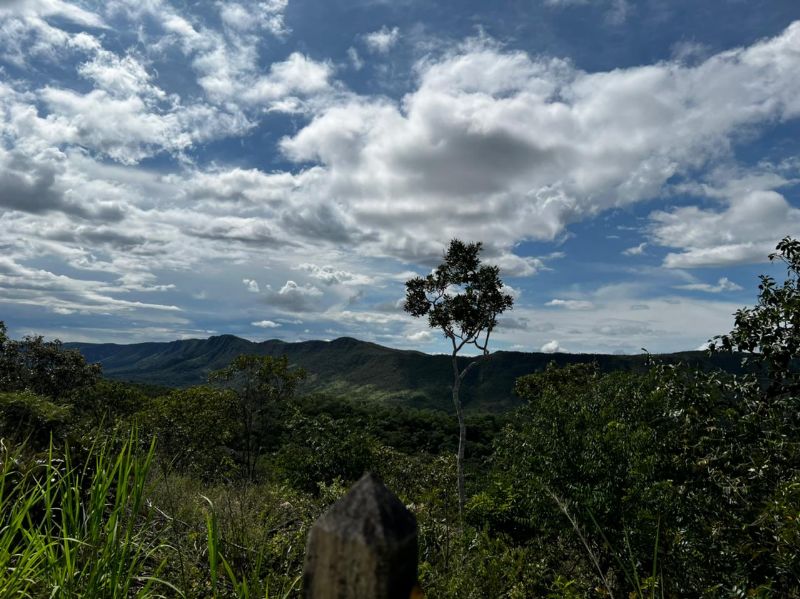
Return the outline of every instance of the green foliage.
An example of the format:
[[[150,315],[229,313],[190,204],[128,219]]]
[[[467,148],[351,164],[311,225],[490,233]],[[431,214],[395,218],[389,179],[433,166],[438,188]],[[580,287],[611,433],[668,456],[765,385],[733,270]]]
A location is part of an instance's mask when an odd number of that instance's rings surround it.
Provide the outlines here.
[[[236,415],[238,404],[235,392],[205,387],[195,387],[185,390],[177,390],[157,400],[149,419],[158,438],[160,451],[168,456],[170,465],[182,472],[186,472],[206,480],[219,478],[224,475],[229,475],[234,471],[235,463],[229,448],[238,430]]]
[[[59,340],[47,342],[40,336],[29,336],[20,341],[11,340],[7,337],[5,324],[0,320],[0,391],[17,391],[28,390],[40,395],[56,398],[65,398],[96,383],[100,375],[100,367],[95,364],[88,364],[83,356],[77,350],[65,350]]]
[[[503,284],[499,277],[499,267],[482,265],[479,256],[482,247],[481,243],[465,243],[457,239],[452,239],[442,262],[431,275],[416,277],[406,282],[406,296],[404,309],[415,317],[428,316],[429,327],[442,330],[446,337],[452,341],[455,353],[466,344],[473,344],[483,351],[487,351],[488,338],[497,323],[497,316],[513,306],[513,298],[503,292]],[[484,343],[480,342],[480,334],[485,334]]]
[[[531,538],[562,540],[571,532],[573,546],[567,559],[583,562],[584,577],[568,580],[601,581],[614,591],[644,596],[658,592],[668,596],[790,596],[800,592],[796,483],[800,474],[800,399],[797,395],[800,244],[787,238],[780,243],[774,256],[786,262],[790,276],[781,288],[769,277],[761,277],[759,301],[754,308],[737,311],[734,331],[718,338],[720,350],[749,352],[748,365],[755,374],[731,375],[674,364],[652,363],[648,371],[609,374],[587,364],[555,368],[519,379],[515,391],[529,403],[495,443],[492,483],[471,502],[472,519],[489,523],[493,530],[529,543]]]
[[[210,381],[219,381],[235,394],[236,402],[236,411],[240,427],[240,453],[244,466],[243,471],[251,480],[255,478],[257,462],[262,452],[264,437],[269,434],[270,424],[275,422],[276,417],[294,395],[298,384],[307,374],[299,368],[290,369],[288,359],[284,356],[277,358],[271,356],[239,355],[229,366],[210,375]]]
[[[119,419],[129,419],[139,412],[147,410],[152,400],[140,387],[126,383],[101,379],[91,386],[73,394],[69,401],[77,417],[87,420],[90,427],[98,427],[102,424],[112,426]]]
[[[764,365],[773,391],[797,392],[800,388],[797,363],[800,358],[800,241],[786,236],[776,247],[777,251],[769,256],[770,261],[782,261],[787,267],[787,278],[780,287],[772,277],[765,275],[760,276],[758,304],[751,308],[742,308],[735,313],[735,329],[729,334],[715,337],[721,349],[728,351],[738,351],[756,354],[750,359]]]
[[[69,425],[71,412],[69,407],[58,405],[48,398],[36,395],[28,391],[20,392],[0,392],[0,437],[13,440],[18,443],[26,441],[34,448],[44,448],[48,446],[52,437],[60,438]]]
[[[354,400],[414,408],[454,412],[450,391],[452,383],[452,361],[450,356],[393,349],[349,338],[291,343],[274,340],[256,343],[228,335],[201,340],[181,340],[172,342],[123,345],[93,344],[64,344],[71,348],[79,348],[89,361],[102,361],[104,376],[121,381],[136,381],[140,390],[150,397],[166,393],[168,389],[152,389],[156,383],[174,388],[206,384],[209,371],[227,366],[238,354],[287,356],[289,363],[308,371],[308,377],[295,389],[298,395],[317,393],[348,401]],[[562,366],[578,362],[597,362],[603,372],[618,371],[643,371],[647,369],[646,356],[574,354],[551,354],[498,351],[487,361],[467,375],[461,390],[461,398],[466,412],[490,412],[501,414],[522,404],[512,393],[516,378],[544,369],[551,360]],[[718,352],[710,356],[703,352],[682,352],[659,357],[668,362],[684,361],[708,369],[720,368],[735,373],[743,372],[737,355]],[[462,371],[474,357],[460,357],[457,362]]]
[[[138,455],[136,437],[132,436],[117,449],[113,443],[102,443],[91,448],[81,464],[74,464],[68,450],[62,458],[57,457],[52,446],[45,460],[31,463],[19,451],[3,446],[0,455],[0,574],[0,597],[147,597],[171,587],[157,578],[165,562],[155,556],[164,548],[148,531],[145,486],[153,450]]]
[[[521,380],[518,389],[531,403],[521,411],[518,425],[508,428],[498,441],[495,459],[496,477],[515,492],[502,500],[500,513],[494,515],[497,528],[523,537],[536,529],[554,537],[563,534],[564,521],[554,511],[549,491],[564,499],[581,529],[602,537],[595,545],[604,568],[613,568],[620,557],[627,563],[626,552],[635,555],[645,573],[657,560],[669,594],[740,588],[754,589],[770,583],[783,588],[797,588],[798,566],[788,566],[783,554],[797,555],[797,545],[776,542],[776,527],[783,529],[792,510],[781,493],[800,473],[797,400],[782,404],[767,400],[755,382],[672,366],[655,365],[646,375],[599,374],[591,369],[555,369]],[[661,541],[658,556],[647,558],[659,528]],[[619,584],[625,585],[622,569],[617,569]]]
[[[356,480],[371,466],[374,442],[361,431],[344,422],[335,420],[325,415],[310,418],[297,414],[290,418],[286,426],[289,441],[284,443],[276,453],[272,462],[275,475],[291,484],[296,488],[314,493],[320,483],[329,483],[337,477],[342,477],[347,480]]]
[[[287,356],[283,356],[276,358],[272,356],[240,355],[233,360],[228,366],[211,374],[209,378],[212,381],[223,381],[236,391],[239,395],[256,404],[282,402],[292,398],[299,382],[305,378],[306,374],[302,369],[290,369]]]

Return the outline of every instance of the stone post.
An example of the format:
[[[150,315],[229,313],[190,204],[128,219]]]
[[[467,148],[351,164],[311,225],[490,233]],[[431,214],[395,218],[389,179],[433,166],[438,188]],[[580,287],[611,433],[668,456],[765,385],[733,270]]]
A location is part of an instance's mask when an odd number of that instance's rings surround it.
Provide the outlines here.
[[[305,599],[409,599],[416,583],[418,554],[416,518],[375,475],[367,473],[361,478],[345,496],[331,506],[313,525],[307,543],[303,579]]]

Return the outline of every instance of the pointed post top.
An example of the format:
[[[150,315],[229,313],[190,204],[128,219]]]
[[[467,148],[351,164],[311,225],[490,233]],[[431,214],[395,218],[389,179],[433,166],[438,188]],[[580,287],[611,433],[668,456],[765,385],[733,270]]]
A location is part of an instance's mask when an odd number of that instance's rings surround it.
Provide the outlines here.
[[[331,506],[317,522],[316,526],[336,535],[343,540],[358,541],[373,547],[383,546],[388,547],[403,543],[411,536],[415,536],[417,530],[415,518],[402,502],[385,486],[378,476],[372,473],[366,473],[349,491],[346,495]]]
[[[310,531],[306,552],[304,575],[305,598],[314,599],[354,599],[368,597],[378,599],[407,599],[416,580],[417,568],[417,527],[415,517],[395,495],[373,473],[367,473],[355,484],[346,495],[336,502],[319,518]]]

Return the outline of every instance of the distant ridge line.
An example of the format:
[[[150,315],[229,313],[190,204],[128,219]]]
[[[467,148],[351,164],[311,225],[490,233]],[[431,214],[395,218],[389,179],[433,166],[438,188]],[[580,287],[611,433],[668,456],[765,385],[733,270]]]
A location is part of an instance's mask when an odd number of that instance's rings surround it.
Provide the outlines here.
[[[325,393],[448,411],[451,410],[450,388],[452,368],[449,355],[428,354],[415,350],[395,349],[349,337],[341,337],[330,341],[314,340],[291,342],[275,339],[256,342],[227,334],[207,338],[127,344],[65,342],[65,348],[77,349],[91,362],[101,363],[106,378],[173,387],[184,387],[205,383],[210,372],[226,366],[239,354],[286,355],[291,364],[306,369],[310,375],[302,391]],[[648,355],[581,354],[499,351],[469,374],[463,393],[465,407],[474,411],[505,411],[519,404],[520,400],[513,395],[513,386],[517,377],[544,369],[552,360],[560,365],[596,361],[603,371],[642,369]],[[657,356],[671,362],[682,360],[706,367],[716,367],[731,371],[739,371],[739,357],[728,354],[708,356],[704,352],[690,351]],[[464,362],[474,358],[462,357]]]

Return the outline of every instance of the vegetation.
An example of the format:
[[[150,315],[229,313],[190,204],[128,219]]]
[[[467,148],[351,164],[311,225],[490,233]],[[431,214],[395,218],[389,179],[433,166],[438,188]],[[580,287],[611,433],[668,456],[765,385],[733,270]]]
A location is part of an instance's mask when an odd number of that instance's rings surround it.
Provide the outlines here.
[[[330,341],[285,342],[273,340],[258,343],[228,335],[205,339],[124,345],[65,343],[65,347],[79,350],[89,362],[102,362],[104,377],[117,381],[136,381],[141,392],[158,395],[177,387],[186,388],[205,384],[211,372],[225,368],[239,355],[286,356],[290,364],[306,371],[308,376],[296,387],[300,395],[316,394],[369,400],[376,404],[388,403],[421,409],[454,412],[452,400],[452,360],[450,355],[429,355],[420,352],[394,349],[350,338],[341,338]],[[563,366],[580,362],[596,362],[602,371],[641,371],[647,369],[647,357],[636,355],[555,354],[497,351],[478,368],[473,368],[464,380],[459,393],[465,412],[486,412],[503,413],[521,406],[524,402],[512,393],[517,377],[543,370],[551,361]],[[732,372],[741,372],[740,357],[734,353],[693,351],[659,356],[660,360],[675,363],[680,361],[703,368],[719,368]],[[459,356],[458,361],[460,370],[477,357]]]
[[[800,261],[798,241],[785,239],[773,259],[786,262],[788,278],[781,284],[762,276],[758,304],[737,313],[734,330],[714,342],[717,357],[744,351],[749,368],[733,373],[652,359],[644,367],[614,371],[594,364],[553,365],[518,378],[515,389],[522,407],[502,414],[464,413],[470,477],[465,484],[464,526],[458,518],[455,418],[453,413],[301,391],[299,370],[287,359],[240,358],[208,385],[173,390],[100,380],[98,370],[57,343],[29,337],[15,342],[0,332],[0,597],[297,597],[306,536],[313,521],[367,469],[374,470],[417,515],[420,537],[420,583],[428,598],[636,597],[782,598],[800,596],[800,399],[797,385]]]
[[[453,238],[444,257],[444,262],[426,277],[416,277],[406,282],[406,294],[404,309],[414,317],[427,316],[430,328],[440,329],[452,345],[452,362],[453,374],[452,397],[459,425],[459,439],[457,455],[457,477],[459,514],[463,515],[465,501],[464,460],[466,440],[466,431],[464,413],[460,395],[460,388],[469,371],[481,362],[472,360],[463,368],[459,367],[458,354],[465,346],[474,345],[484,357],[489,355],[488,345],[491,334],[497,323],[497,316],[513,306],[513,298],[508,294],[503,293],[503,284],[499,277],[499,267],[482,265],[479,256],[482,247],[481,243],[465,243]]]

